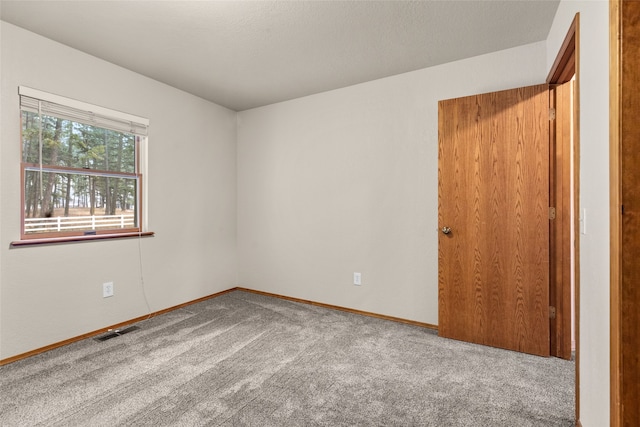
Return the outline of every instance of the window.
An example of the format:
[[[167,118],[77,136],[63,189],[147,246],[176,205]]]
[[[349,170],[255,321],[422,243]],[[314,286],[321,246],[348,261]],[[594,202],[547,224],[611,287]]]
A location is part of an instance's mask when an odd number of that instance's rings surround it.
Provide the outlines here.
[[[22,160],[21,161],[22,211],[22,239],[83,236],[123,233],[142,232],[142,167],[148,120],[70,99],[20,86]]]

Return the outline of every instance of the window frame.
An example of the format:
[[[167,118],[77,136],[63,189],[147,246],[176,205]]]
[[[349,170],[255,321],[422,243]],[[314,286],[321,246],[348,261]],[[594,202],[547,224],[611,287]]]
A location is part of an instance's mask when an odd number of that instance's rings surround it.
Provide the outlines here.
[[[154,235],[147,231],[147,194],[146,187],[148,128],[149,120],[141,117],[26,87],[19,85],[20,111],[20,221],[20,240],[12,242],[12,246],[18,246],[34,244],[94,240],[122,237]],[[136,185],[134,203],[135,221],[133,227],[127,226],[123,228],[100,228],[27,233],[25,229],[25,217],[26,177],[27,171],[35,171],[41,173],[65,173],[89,177],[110,177],[122,179],[135,179]],[[134,141],[134,172],[127,172],[80,168],[76,165],[68,166],[27,162],[23,152],[24,148],[23,132],[24,128],[22,123],[25,111],[34,113],[33,104],[35,100],[38,106],[36,113],[40,118],[45,116],[54,117],[73,122],[133,135]],[[42,109],[41,105],[47,105],[46,111]],[[55,113],[61,111],[60,115]]]

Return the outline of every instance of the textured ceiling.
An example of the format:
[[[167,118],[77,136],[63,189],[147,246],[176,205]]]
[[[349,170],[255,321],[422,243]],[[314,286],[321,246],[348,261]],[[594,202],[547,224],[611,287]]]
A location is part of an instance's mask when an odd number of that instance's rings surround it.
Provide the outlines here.
[[[1,19],[67,45],[237,111],[282,101],[546,39],[558,4],[559,0],[479,1],[122,1],[11,1],[1,0]]]

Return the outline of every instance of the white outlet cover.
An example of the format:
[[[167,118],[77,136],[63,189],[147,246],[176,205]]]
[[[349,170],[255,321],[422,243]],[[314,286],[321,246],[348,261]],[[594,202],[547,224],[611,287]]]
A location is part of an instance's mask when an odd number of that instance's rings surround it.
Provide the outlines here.
[[[361,273],[358,272],[354,272],[353,277],[353,281],[354,285],[361,285]]]
[[[103,298],[105,298],[110,297],[114,295],[114,287],[113,282],[106,282],[108,283],[103,283]]]

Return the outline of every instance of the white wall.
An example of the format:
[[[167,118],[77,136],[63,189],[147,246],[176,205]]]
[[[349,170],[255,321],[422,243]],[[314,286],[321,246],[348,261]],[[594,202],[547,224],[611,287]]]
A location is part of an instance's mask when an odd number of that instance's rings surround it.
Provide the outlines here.
[[[433,324],[437,324],[437,100],[541,83],[546,79],[545,42],[534,44],[387,78],[239,113],[238,148],[238,218],[239,282],[240,286]],[[361,272],[363,284],[358,287],[352,284],[352,272]]]
[[[580,398],[581,420],[583,427],[597,427],[609,425],[610,414],[609,399],[610,326],[609,295],[609,76],[609,6],[607,1],[562,1],[559,7],[547,41],[547,66],[551,66],[576,12],[580,13],[580,183],[580,206],[587,211],[586,234],[580,235]]]
[[[0,27],[0,244],[5,241],[3,240],[2,213],[3,203],[1,195],[3,187],[2,186],[3,179],[2,178],[3,174],[2,161],[2,153],[1,149],[2,143],[2,109],[2,104],[1,100],[4,99],[4,96],[2,84],[2,66],[3,62],[2,47],[3,33]],[[2,341],[1,336],[4,329],[3,327],[1,311],[2,309],[2,265],[3,251],[0,250],[0,358],[1,360],[2,348]],[[0,6],[0,19],[2,9]]]
[[[0,258],[2,262],[0,277],[0,360],[140,316],[236,286],[237,274],[236,233],[236,113],[152,80],[36,35],[2,21],[1,38],[2,108],[1,112],[0,175],[2,200],[0,216]],[[20,238],[20,128],[18,91],[19,84],[149,118],[151,122],[149,138],[148,208],[149,228],[157,234],[154,238],[124,239],[12,249],[9,243]],[[114,281],[115,297],[103,299],[101,292],[102,282]],[[146,305],[141,282],[141,270],[150,308]]]

